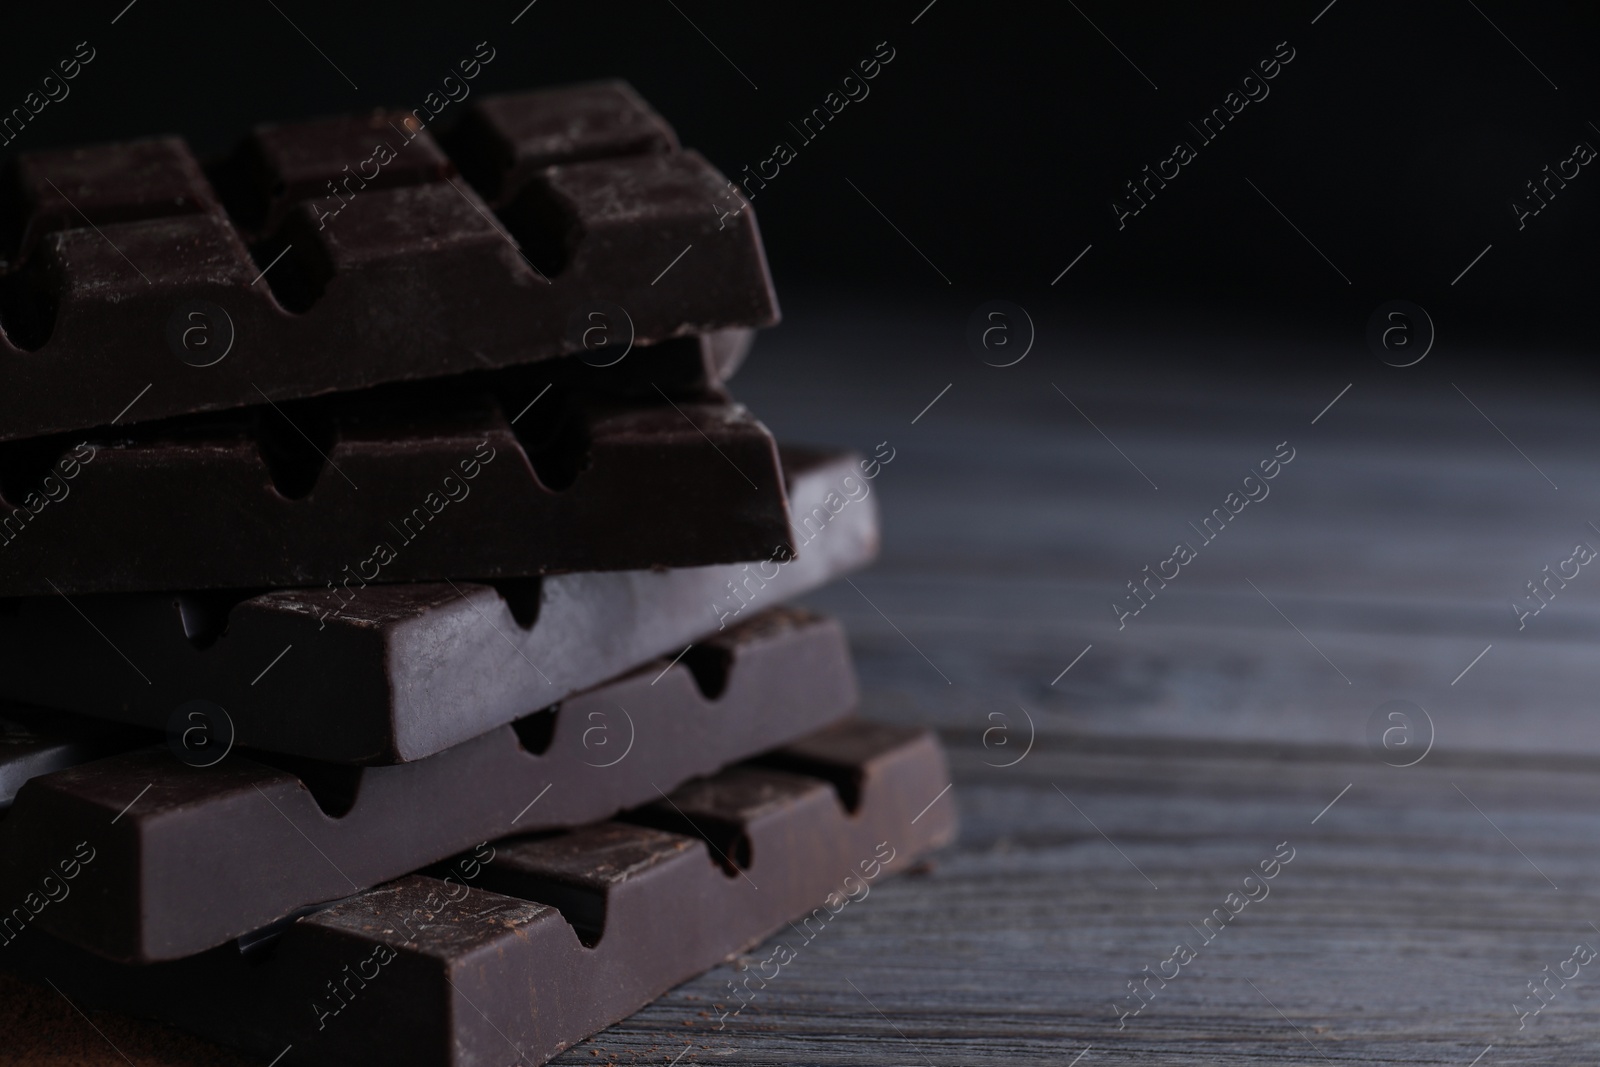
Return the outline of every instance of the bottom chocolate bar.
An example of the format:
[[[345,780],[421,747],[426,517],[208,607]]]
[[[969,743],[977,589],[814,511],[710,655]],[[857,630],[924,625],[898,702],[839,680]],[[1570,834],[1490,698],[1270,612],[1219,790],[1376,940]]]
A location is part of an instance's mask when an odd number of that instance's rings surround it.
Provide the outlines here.
[[[362,893],[250,939],[170,964],[115,964],[32,930],[0,952],[0,967],[49,981],[74,1002],[161,1019],[280,1064],[484,1067],[540,1063],[791,922],[823,923],[866,883],[953,839],[953,804],[933,803],[949,782],[942,750],[928,732],[851,720],[677,790],[663,801],[616,820],[556,834],[504,839],[429,875],[413,875]]]

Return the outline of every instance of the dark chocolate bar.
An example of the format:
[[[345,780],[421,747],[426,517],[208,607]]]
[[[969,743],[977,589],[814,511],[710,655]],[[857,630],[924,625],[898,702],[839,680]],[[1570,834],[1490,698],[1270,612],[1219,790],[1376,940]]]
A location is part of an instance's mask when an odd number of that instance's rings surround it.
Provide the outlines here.
[[[159,744],[35,778],[22,789],[0,829],[0,898],[22,897],[33,869],[48,865],[62,841],[92,840],[100,857],[76,882],[77,898],[39,916],[41,929],[98,953],[133,963],[191,956],[314,905],[349,895],[507,833],[575,827],[660,798],[660,791],[812,732],[852,712],[857,693],[843,632],[833,621],[780,608],[701,645],[675,664],[662,660],[422,761],[391,767],[343,767],[234,750],[212,767],[188,766]]]
[[[509,411],[491,394],[441,395],[359,401],[344,396],[207,416],[120,437],[16,442],[0,451],[0,596],[213,588],[282,587],[527,576],[555,571],[702,565],[760,558],[788,539],[788,525],[776,448],[765,428],[738,405],[698,402],[589,406],[556,392]]]
[[[392,113],[262,127],[207,176],[182,142],[171,138],[21,155],[0,189],[0,441],[250,405],[589,353],[598,339],[613,341],[608,354],[681,336],[775,323],[777,308],[752,210],[726,212],[727,181],[697,153],[679,150],[670,129],[626,86],[611,83],[477,101],[445,150],[411,115]],[[644,351],[619,358],[619,373],[651,380]]]
[[[782,453],[799,557],[789,559],[778,542],[751,554],[758,563],[661,570],[577,573],[497,583],[379,584],[237,593],[46,597],[0,601],[0,697],[164,730],[175,708],[191,699],[208,699],[228,711],[241,746],[341,763],[395,763],[432,755],[610,678],[657,655],[675,655],[688,644],[868,563],[878,550],[876,501],[854,455],[786,449]],[[627,519],[630,528],[659,532],[672,520],[697,529],[708,514],[674,506]],[[460,506],[472,525],[499,506],[491,496],[476,513],[477,494]],[[471,548],[458,539],[444,547],[465,552]]]
[[[852,722],[831,728],[806,743],[807,756],[825,772],[818,778],[757,765],[738,765],[627,818],[552,836],[500,841],[453,865],[446,876],[412,875],[302,917],[265,939],[162,965],[110,963],[29,927],[0,952],[0,967],[51,982],[76,1005],[102,1007],[164,1020],[283,1066],[365,1063],[425,1067],[539,1064],[700,972],[782,930],[790,958],[852,899],[864,898],[877,878],[906,869],[918,856],[953,839],[956,820],[942,751],[927,732]],[[847,803],[835,782],[855,782],[854,803]]]

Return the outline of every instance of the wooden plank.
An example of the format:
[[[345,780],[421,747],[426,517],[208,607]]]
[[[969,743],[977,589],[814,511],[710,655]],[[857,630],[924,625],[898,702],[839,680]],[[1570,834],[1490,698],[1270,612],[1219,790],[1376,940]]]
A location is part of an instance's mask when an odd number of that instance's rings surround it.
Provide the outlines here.
[[[927,708],[942,725],[964,720],[981,733],[987,713],[1026,706],[1068,732],[1348,744],[1360,740],[1371,712],[1390,699],[1411,700],[1434,712],[1439,746],[1487,751],[1600,752],[1600,720],[1591,711],[1600,665],[1588,651],[1600,637],[1600,576],[1585,569],[1522,626],[1510,605],[1583,539],[1600,548],[1600,511],[1584,510],[1600,489],[1600,430],[1586,392],[1457,383],[1495,411],[1494,427],[1452,385],[1454,370],[1417,378],[1376,366],[1314,427],[1310,421],[1343,385],[1314,396],[1304,376],[1238,378],[1172,358],[1185,348],[1145,344],[1136,361],[1064,359],[1047,349],[1005,374],[960,354],[920,373],[903,361],[862,361],[863,349],[895,344],[882,316],[774,333],[738,382],[741,393],[779,434],[830,435],[868,449],[887,439],[897,455],[873,483],[885,518],[885,554],[873,572],[810,600],[845,619],[861,646],[863,679],[885,701]],[[1248,507],[1209,545],[1190,529],[1242,479],[1242,472],[1287,437],[1298,451],[1265,500]],[[1182,537],[1201,545],[1196,559],[1123,628],[1111,606]],[[905,351],[950,350],[932,317],[896,320]],[[1089,382],[1071,388],[1115,446],[1098,435],[1051,387],[1070,373]],[[930,398],[953,377],[953,389],[914,427],[918,379]],[[1117,449],[1161,476],[1153,491]],[[1141,347],[1126,336],[1098,341],[1104,349]],[[1054,686],[1063,669],[1089,644],[1095,648]],[[1554,491],[1524,453],[1564,487]]]

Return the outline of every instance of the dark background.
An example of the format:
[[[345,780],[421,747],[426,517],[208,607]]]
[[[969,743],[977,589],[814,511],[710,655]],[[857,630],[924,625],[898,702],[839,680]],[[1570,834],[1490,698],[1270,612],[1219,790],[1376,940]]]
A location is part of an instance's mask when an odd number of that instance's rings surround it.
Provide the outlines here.
[[[477,94],[609,76],[628,78],[696,147],[732,176],[788,140],[799,154],[755,199],[780,293],[830,294],[968,310],[989,297],[1016,300],[1046,318],[1138,323],[1272,324],[1308,339],[1360,342],[1367,315],[1382,301],[1404,297],[1426,307],[1457,356],[1508,346],[1582,368],[1594,347],[1591,304],[1600,166],[1587,167],[1520,233],[1510,205],[1524,184],[1585,140],[1598,147],[1594,8],[1577,2],[1518,5],[1501,0],[1335,0],[1207,5],[1089,0],[1074,4],[909,0],[872,4],[538,0],[512,25],[527,0],[451,5],[245,0],[230,4],[154,0],[116,1],[8,11],[0,47],[0,110],[9,110],[83,39],[99,55],[5,152],[177,132],[205,155],[226,149],[250,124],[389,105],[415,106],[485,39],[498,54],[472,86]],[[1296,56],[1213,144],[1201,148],[1189,128],[1284,40]],[[812,144],[801,144],[791,127],[885,40],[896,57]],[[1200,153],[1121,233],[1109,203],[1146,163],[1155,166],[1181,137]],[[1055,287],[1050,282],[1089,244],[1094,246]],[[1488,244],[1491,249],[1456,286],[1450,283]]]

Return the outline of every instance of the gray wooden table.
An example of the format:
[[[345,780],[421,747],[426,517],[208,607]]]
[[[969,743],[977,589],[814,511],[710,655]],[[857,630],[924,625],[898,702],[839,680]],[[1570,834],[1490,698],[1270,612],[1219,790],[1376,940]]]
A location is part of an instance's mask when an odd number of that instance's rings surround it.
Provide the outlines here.
[[[876,568],[811,599],[850,627],[872,716],[936,725],[951,751],[962,839],[924,871],[884,884],[816,940],[738,1017],[716,1024],[737,966],[722,967],[566,1055],[562,1062],[785,1064],[1420,1062],[1451,1064],[1592,1063],[1600,1054],[1600,960],[1582,965],[1600,941],[1600,727],[1593,702],[1600,676],[1600,568],[1566,563],[1580,540],[1600,548],[1600,421],[1591,386],[1528,375],[1516,363],[1466,365],[1443,345],[1415,368],[1387,368],[1363,348],[1236,332],[1166,337],[1039,316],[1039,344],[1014,368],[985,367],[964,346],[966,307],[899,311],[790,299],[786,326],[761,342],[738,382],[739,394],[783,438],[846,442],[868,453],[886,440],[896,456],[873,483],[886,519],[885,552]],[[1208,543],[1193,529],[1286,440],[1295,458]],[[1182,541],[1196,553],[1123,629],[1111,605]],[[1511,606],[1545,568],[1578,574],[1521,622]],[[1245,876],[1292,850],[1269,884]],[[1282,355],[1231,362],[1238,349]]]

